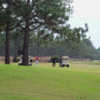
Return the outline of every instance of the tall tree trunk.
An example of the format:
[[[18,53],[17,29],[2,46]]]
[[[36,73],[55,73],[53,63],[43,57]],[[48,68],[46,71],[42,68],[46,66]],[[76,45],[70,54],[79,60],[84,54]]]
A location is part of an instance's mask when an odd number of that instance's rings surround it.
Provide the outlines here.
[[[29,64],[28,61],[28,55],[29,41],[29,13],[27,11],[26,18],[26,25],[25,29],[24,38],[23,50],[23,54],[22,65],[28,65]],[[27,0],[27,8],[29,9],[30,4],[30,0]]]
[[[24,34],[24,38],[23,51],[23,56],[22,65],[28,65],[28,54],[29,42],[29,31],[28,20],[26,24],[26,29]]]
[[[10,34],[9,21],[8,21],[6,25],[6,34],[5,47],[5,64],[10,64]]]

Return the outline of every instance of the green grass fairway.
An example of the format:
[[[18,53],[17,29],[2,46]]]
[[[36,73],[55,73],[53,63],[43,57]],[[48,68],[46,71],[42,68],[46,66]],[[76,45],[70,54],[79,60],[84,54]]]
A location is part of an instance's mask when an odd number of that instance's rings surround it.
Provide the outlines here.
[[[0,100],[100,100],[100,63],[98,62],[71,62],[71,67],[69,68],[62,68],[56,67],[54,68],[50,65],[52,64],[38,64],[40,65],[33,64],[33,66],[19,66],[15,64],[8,65],[0,64]]]

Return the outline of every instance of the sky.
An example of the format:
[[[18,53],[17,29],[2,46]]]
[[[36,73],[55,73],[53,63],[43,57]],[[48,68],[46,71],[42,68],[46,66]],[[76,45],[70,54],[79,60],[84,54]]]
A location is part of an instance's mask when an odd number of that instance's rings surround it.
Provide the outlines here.
[[[92,37],[90,38],[95,48],[96,46],[96,48],[100,47],[100,10],[99,12],[100,8],[100,0],[74,0],[73,7],[74,7],[72,16],[71,17],[70,22],[73,27],[78,26],[83,26],[84,28],[84,24],[87,23],[88,23],[89,28],[89,32],[87,34],[88,37]]]

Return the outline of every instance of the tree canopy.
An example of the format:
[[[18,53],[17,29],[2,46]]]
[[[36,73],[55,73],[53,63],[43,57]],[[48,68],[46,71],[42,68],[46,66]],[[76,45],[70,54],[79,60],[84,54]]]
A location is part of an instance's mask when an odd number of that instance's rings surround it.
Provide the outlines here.
[[[34,48],[35,55],[40,51],[39,48],[45,48],[45,44],[46,46],[48,45],[47,49],[52,49],[51,54],[50,52],[51,56],[53,51],[54,49],[55,54],[60,53],[61,55],[64,50],[64,54],[70,55],[74,57],[74,56],[82,54],[81,46],[83,46],[85,51],[89,50],[90,53],[87,53],[88,57],[90,57],[90,54],[95,51],[93,51],[94,47],[92,45],[90,40],[86,38],[86,33],[88,30],[88,26],[89,25],[85,24],[85,28],[81,27],[79,27],[71,28],[71,25],[66,22],[68,22],[73,9],[72,8],[72,0],[52,0],[52,3],[51,0],[1,0],[0,3],[0,39],[0,45],[5,43],[5,56],[8,63],[10,55],[10,50],[13,51],[15,50],[15,56],[18,49],[21,48],[21,49],[23,53],[23,59],[22,64],[24,65],[28,65],[28,58],[29,54],[31,54],[30,50],[32,50],[33,46],[32,48],[33,44],[35,49],[36,47],[37,53]],[[82,56],[86,54],[80,56],[82,57],[86,57],[87,56]],[[60,46],[63,45],[63,48]],[[66,48],[69,48],[67,51]],[[11,47],[10,49],[10,45],[11,43]],[[3,42],[1,42],[1,41],[5,41]],[[19,41],[20,43],[20,44],[18,43]],[[79,51],[79,52],[76,51],[80,50]]]

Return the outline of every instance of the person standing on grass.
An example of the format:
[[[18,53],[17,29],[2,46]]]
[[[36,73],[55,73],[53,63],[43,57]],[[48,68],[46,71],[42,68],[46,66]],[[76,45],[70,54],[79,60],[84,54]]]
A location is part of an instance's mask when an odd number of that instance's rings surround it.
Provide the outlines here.
[[[56,58],[54,56],[52,59],[52,66],[55,67],[56,65]]]
[[[59,66],[61,66],[62,62],[62,56],[60,56],[59,59]]]
[[[39,62],[39,57],[37,55],[35,58],[35,63],[38,64]]]

